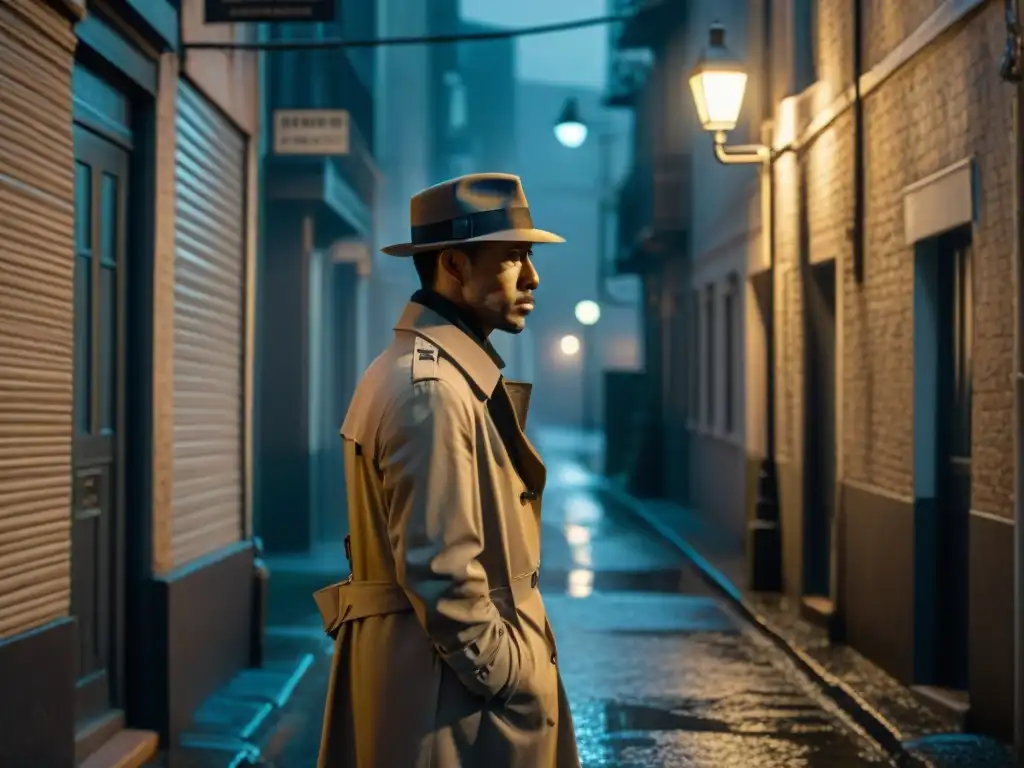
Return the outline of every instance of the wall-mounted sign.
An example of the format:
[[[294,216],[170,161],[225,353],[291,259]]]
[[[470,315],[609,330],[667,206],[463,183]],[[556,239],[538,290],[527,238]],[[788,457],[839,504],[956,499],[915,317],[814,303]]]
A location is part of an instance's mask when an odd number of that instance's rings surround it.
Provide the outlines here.
[[[274,110],[274,153],[282,155],[345,155],[349,153],[349,113],[345,110],[328,110],[311,109],[307,110]]]
[[[205,22],[212,23],[299,22],[335,22],[338,0],[205,0]]]

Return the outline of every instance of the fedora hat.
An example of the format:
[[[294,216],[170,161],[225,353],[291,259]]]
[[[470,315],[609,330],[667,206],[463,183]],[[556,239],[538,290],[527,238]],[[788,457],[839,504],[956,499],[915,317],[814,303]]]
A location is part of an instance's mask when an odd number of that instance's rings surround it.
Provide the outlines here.
[[[534,228],[531,216],[520,178],[516,175],[499,173],[480,173],[461,176],[432,186],[414,195],[410,202],[411,242],[387,246],[381,251],[392,256],[409,256],[419,252],[443,249],[464,243],[498,242],[563,243],[565,239],[551,232]]]

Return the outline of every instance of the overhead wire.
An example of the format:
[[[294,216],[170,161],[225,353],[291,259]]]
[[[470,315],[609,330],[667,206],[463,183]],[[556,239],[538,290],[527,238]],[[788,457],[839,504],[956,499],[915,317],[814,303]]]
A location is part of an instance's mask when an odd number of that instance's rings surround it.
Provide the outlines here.
[[[589,18],[530,27],[499,29],[487,31],[418,36],[407,36],[354,40],[338,38],[246,41],[206,41],[184,42],[181,47],[191,50],[254,50],[281,51],[313,49],[368,48],[390,46],[413,45],[433,45],[505,39],[550,34],[626,21],[633,17],[627,14]]]

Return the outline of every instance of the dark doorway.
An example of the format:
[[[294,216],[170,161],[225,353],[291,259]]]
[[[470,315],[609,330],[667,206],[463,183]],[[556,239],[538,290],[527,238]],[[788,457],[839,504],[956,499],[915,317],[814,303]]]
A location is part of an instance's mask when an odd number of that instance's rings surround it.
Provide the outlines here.
[[[74,304],[74,409],[71,610],[77,621],[79,648],[79,677],[75,712],[80,727],[90,727],[111,714],[123,702],[124,528],[124,334],[125,296],[123,284],[126,237],[126,210],[129,157],[124,149],[77,124],[74,133],[76,161]]]
[[[817,614],[831,615],[831,553],[835,498],[836,445],[835,424],[836,315],[835,261],[807,266],[805,282],[805,309],[806,315],[805,362],[804,487],[805,491],[803,552],[804,558],[803,591],[806,605]]]
[[[936,683],[943,687],[964,690],[967,686],[968,592],[968,547],[971,492],[971,420],[973,341],[973,289],[971,247],[968,233],[957,231],[939,238],[937,253],[937,347],[938,391],[936,415],[936,522],[937,565],[935,573],[936,597]]]

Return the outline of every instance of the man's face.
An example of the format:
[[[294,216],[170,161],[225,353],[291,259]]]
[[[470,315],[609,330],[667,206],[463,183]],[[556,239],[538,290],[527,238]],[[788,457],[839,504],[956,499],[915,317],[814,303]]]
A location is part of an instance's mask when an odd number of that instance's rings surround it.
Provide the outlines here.
[[[539,276],[532,262],[532,249],[529,243],[486,243],[474,247],[471,254],[452,254],[460,263],[462,299],[486,331],[499,330],[511,333],[520,333],[525,327],[527,315],[534,310],[534,292],[539,284]]]

